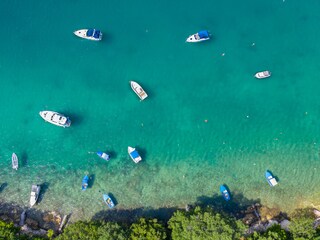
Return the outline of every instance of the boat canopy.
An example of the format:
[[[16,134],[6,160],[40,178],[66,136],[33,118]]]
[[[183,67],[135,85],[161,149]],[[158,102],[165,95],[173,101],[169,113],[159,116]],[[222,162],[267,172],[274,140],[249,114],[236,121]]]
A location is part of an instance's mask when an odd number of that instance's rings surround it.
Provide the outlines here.
[[[100,30],[95,30],[93,37],[98,39],[99,37],[100,39],[100,32],[101,34]]]
[[[204,30],[202,32],[201,30],[198,34],[201,39],[204,38],[209,38],[209,34],[208,31]]]
[[[138,152],[135,150],[129,154],[134,158],[138,158],[139,156]]]
[[[94,36],[93,35],[94,33],[94,29],[88,29],[86,35],[88,37]]]

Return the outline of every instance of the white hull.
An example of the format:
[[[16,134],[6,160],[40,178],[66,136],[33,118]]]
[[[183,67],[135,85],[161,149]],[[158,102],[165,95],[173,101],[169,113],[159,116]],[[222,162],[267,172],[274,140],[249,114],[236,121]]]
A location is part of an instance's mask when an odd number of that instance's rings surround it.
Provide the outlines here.
[[[255,74],[255,77],[259,79],[267,78],[271,76],[271,72],[269,71],[261,71],[263,72],[259,72]]]
[[[200,39],[198,35],[199,34],[192,34],[194,35],[190,35],[186,40],[186,42],[200,42],[205,41],[211,39],[209,38],[204,38]]]
[[[98,41],[102,40],[102,33],[100,33],[100,37],[99,38],[95,38],[92,36],[87,36],[88,29],[80,29],[82,30],[77,30],[73,32],[75,35],[81,38],[88,39],[86,40]]]
[[[131,81],[130,80],[130,84],[132,89],[138,96],[141,100],[143,100],[149,96],[147,94],[143,89],[137,82]]]
[[[138,163],[143,159],[139,156],[141,155],[134,156],[130,155],[135,151],[136,151],[136,149],[129,146],[128,149],[129,156],[130,156],[132,160],[136,163]]]
[[[16,154],[14,152],[12,155],[12,168],[16,170],[18,169],[18,158]]]
[[[46,121],[57,126],[64,127],[70,127],[71,123],[71,120],[63,115],[59,113],[52,111],[40,111],[39,113],[42,118]]]
[[[32,185],[30,200],[30,205],[31,207],[35,205],[38,199],[40,191],[40,186],[38,185]]]

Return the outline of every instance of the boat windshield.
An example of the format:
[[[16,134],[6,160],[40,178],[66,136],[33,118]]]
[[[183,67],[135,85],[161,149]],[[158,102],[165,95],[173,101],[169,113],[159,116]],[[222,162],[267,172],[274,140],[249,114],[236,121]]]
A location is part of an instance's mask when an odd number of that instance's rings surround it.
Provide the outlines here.
[[[100,38],[100,33],[102,33],[98,30],[97,29],[94,33],[93,37],[97,39]]]
[[[87,37],[89,37],[93,36],[94,30],[95,29],[88,29],[87,33],[86,34]]]

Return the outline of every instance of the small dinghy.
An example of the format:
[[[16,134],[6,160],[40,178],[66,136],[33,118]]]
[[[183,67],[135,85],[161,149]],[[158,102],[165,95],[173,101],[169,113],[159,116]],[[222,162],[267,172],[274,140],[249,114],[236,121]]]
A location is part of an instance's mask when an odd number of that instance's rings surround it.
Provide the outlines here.
[[[198,31],[200,32],[190,35],[186,40],[186,42],[199,42],[207,40],[211,39],[210,38],[209,32],[206,30],[202,30],[204,31]]]
[[[103,199],[104,201],[111,210],[115,205],[113,201],[109,195],[107,194],[103,194]]]
[[[108,154],[104,152],[98,151],[97,154],[99,157],[107,161],[111,160],[110,159],[110,155],[108,155]]]
[[[263,72],[259,72],[255,74],[255,77],[259,79],[267,78],[271,76],[271,72],[269,71],[261,71]]]
[[[88,175],[85,175],[82,181],[82,191],[85,191],[87,189],[88,185],[89,179]]]
[[[38,199],[40,191],[40,185],[32,185],[30,200],[30,205],[31,207],[35,205]]]
[[[231,200],[230,199],[230,194],[227,188],[223,185],[220,186],[220,191],[223,196],[223,198],[227,201]]]
[[[141,100],[143,100],[148,97],[147,93],[144,90],[138,83],[134,81],[130,81],[130,84],[132,89],[138,96]]]
[[[129,146],[128,149],[129,156],[131,157],[131,158],[135,163],[139,163],[142,159],[140,155],[139,154],[136,149]]]
[[[274,186],[278,184],[277,180],[275,178],[270,171],[266,171],[265,174],[266,180],[268,181],[269,185],[273,187]]]
[[[14,152],[12,155],[12,168],[16,170],[18,169],[18,158],[16,154]]]

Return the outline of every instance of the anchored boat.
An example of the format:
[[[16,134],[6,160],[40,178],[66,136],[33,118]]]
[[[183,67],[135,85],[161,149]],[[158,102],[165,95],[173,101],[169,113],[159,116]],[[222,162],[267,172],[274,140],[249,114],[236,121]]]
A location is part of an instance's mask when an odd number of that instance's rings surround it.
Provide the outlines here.
[[[103,194],[103,199],[104,201],[110,209],[114,207],[115,205],[113,201],[109,195],[107,194]]]
[[[220,186],[220,191],[222,194],[225,200],[228,201],[230,200],[230,194],[227,188],[223,185]]]
[[[88,175],[85,175],[82,181],[82,191],[85,191],[87,189],[88,185],[89,179]]]
[[[31,207],[35,205],[38,199],[40,191],[40,187],[41,189],[40,185],[32,185],[30,200],[30,205]]]
[[[269,71],[261,71],[263,72],[259,72],[255,74],[255,77],[259,79],[267,78],[271,76],[271,72]]]
[[[104,152],[98,151],[97,154],[99,157],[107,161],[111,160],[110,159],[110,155],[108,155],[108,154]]]
[[[132,89],[138,96],[141,100],[143,100],[148,97],[147,93],[144,90],[138,83],[134,81],[130,81],[130,84]]]
[[[266,171],[265,174],[265,176],[270,186],[272,186],[272,187],[278,184],[277,180],[275,178],[270,171]]]
[[[135,163],[139,163],[142,159],[140,155],[139,154],[136,149],[129,146],[128,149],[129,156],[131,157],[131,158]]]
[[[16,170],[18,170],[18,158],[16,154],[14,152],[12,155],[12,168]]]
[[[67,117],[62,114],[52,111],[40,111],[39,113],[42,118],[46,121],[57,126],[64,127],[70,127],[71,123],[71,120]]]
[[[74,32],[75,35],[81,38],[87,39],[89,40],[98,41],[102,40],[102,32],[100,30],[91,28],[89,29],[83,29],[75,31]]]
[[[186,42],[199,42],[207,40],[211,39],[210,38],[209,32],[207,30],[203,30],[189,36],[186,40]]]

